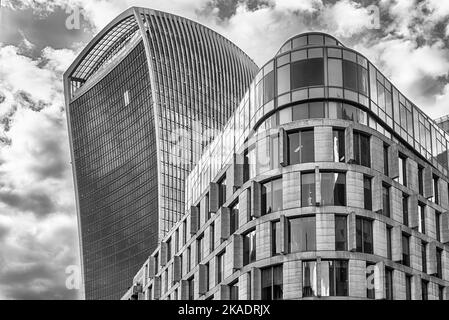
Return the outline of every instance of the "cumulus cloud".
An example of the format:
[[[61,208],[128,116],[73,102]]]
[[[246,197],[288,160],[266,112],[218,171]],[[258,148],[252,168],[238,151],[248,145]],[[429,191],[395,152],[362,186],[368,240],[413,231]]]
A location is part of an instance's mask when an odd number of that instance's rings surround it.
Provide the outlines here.
[[[74,298],[76,294],[64,288],[64,266],[77,263],[76,224],[62,85],[62,74],[85,43],[74,43],[68,48],[53,48],[34,44],[35,39],[27,38],[23,33],[18,45],[0,44],[0,280],[0,298]],[[131,6],[143,6],[178,14],[205,24],[232,40],[260,65],[264,64],[280,47],[288,37],[307,31],[324,31],[338,36],[346,45],[362,52],[380,68],[402,92],[435,118],[449,112],[449,56],[447,40],[449,36],[449,2],[437,0],[378,0],[380,11],[380,30],[372,29],[372,16],[368,10],[369,1],[342,0],[338,1],[304,0],[194,0],[190,1],[180,0],[115,0],[9,0],[5,5],[12,10],[32,9],[38,15],[47,16],[56,10],[70,10],[78,8],[94,34],[121,12]],[[36,47],[44,49],[36,53]]]
[[[45,48],[39,57],[30,57],[20,48],[9,45],[0,45],[0,92],[2,96],[0,114],[0,205],[0,298],[9,299],[70,299],[78,297],[78,292],[68,290],[65,286],[65,268],[69,265],[78,265],[79,261],[76,238],[77,232],[73,188],[71,176],[69,151],[63,101],[62,74],[76,54],[68,49]]]

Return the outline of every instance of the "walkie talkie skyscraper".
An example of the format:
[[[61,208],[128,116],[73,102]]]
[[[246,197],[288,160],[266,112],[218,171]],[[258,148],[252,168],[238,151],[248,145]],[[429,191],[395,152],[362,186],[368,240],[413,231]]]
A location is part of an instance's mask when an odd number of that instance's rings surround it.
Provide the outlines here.
[[[85,299],[119,299],[137,271],[157,246],[159,241],[181,217],[184,211],[184,180],[209,142],[190,138],[207,130],[220,130],[238,105],[258,69],[254,62],[241,50],[228,40],[204,26],[179,16],[143,8],[130,8],[117,17],[92,40],[76,59],[64,75],[64,83],[77,203]],[[183,132],[183,137],[177,137],[175,132]]]

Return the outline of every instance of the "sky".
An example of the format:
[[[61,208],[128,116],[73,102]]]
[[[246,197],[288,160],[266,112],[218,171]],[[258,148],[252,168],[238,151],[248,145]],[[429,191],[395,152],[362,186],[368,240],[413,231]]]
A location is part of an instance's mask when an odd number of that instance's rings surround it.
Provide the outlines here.
[[[62,83],[62,75],[76,56],[98,31],[117,15],[131,6],[143,6],[181,15],[201,23],[224,35],[244,50],[260,66],[273,56],[287,38],[304,31],[325,31],[335,36],[347,46],[356,49],[370,59],[406,96],[434,119],[449,113],[449,1],[433,0],[351,1],[289,0],[46,0],[1,0],[0,18],[0,299],[79,299],[80,291],[66,287],[67,272],[79,266],[79,255],[76,214]],[[68,29],[65,22],[75,7],[80,10],[80,29]],[[374,28],[369,5],[375,5],[379,10],[379,25]]]

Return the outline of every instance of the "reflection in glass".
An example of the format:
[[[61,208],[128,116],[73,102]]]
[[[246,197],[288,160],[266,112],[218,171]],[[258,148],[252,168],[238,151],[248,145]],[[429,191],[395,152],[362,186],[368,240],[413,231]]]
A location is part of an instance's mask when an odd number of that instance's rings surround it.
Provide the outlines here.
[[[335,218],[335,250],[338,251],[346,251],[347,249],[347,217],[345,216],[336,215]]]
[[[322,260],[321,263],[321,296],[348,296],[348,262],[346,261],[334,260],[336,261],[330,260],[331,261]]]
[[[345,131],[340,129],[333,129],[333,156],[334,162],[345,162]]]
[[[254,230],[244,235],[243,236],[243,264],[244,266],[255,261],[256,259],[256,230]]]
[[[304,207],[311,206],[315,206],[316,202],[315,193],[316,195],[315,188],[315,173],[304,173],[302,174],[301,175],[301,206]]]
[[[261,270],[262,292],[262,300],[283,300],[283,267],[284,266],[280,265],[272,267],[266,268]]]
[[[356,221],[356,251],[366,253],[373,254],[373,238],[372,221],[357,216]]]
[[[302,130],[304,131],[294,132],[288,133],[289,163],[290,165],[295,164],[311,162],[314,162],[314,130]]]
[[[321,175],[321,205],[329,205],[346,206],[346,189],[345,191],[346,184],[346,178],[344,173],[323,172]]]
[[[312,251],[316,250],[316,220],[315,216],[310,216],[306,217],[302,217],[289,220],[289,253],[308,251]]]
[[[317,296],[317,265],[316,261],[306,261],[302,263],[302,285],[303,283],[302,290],[303,288],[302,296],[305,297],[310,297]]]
[[[311,59],[297,61],[291,64],[291,88],[294,89],[311,86],[320,86],[324,85],[324,63],[323,58],[315,58]]]

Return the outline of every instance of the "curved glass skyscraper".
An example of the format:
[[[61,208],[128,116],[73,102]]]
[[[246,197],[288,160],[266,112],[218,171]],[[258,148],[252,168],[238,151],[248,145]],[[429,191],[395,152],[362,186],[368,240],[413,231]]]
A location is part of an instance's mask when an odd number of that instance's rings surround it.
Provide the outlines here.
[[[76,59],[64,75],[64,83],[78,212],[85,295],[86,299],[113,299],[121,296],[142,264],[157,246],[158,242],[180,218],[184,211],[184,180],[210,141],[202,138],[205,131],[221,129],[239,103],[258,69],[252,60],[231,42],[208,28],[187,19],[167,13],[141,8],[130,8],[115,19],[94,38]]]

